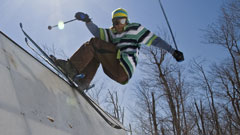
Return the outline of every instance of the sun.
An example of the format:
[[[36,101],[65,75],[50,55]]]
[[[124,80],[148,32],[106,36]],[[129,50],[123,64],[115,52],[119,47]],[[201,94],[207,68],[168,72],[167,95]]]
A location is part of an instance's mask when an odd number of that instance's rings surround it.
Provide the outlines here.
[[[63,21],[59,21],[58,23],[58,27],[60,30],[64,29],[64,22]]]

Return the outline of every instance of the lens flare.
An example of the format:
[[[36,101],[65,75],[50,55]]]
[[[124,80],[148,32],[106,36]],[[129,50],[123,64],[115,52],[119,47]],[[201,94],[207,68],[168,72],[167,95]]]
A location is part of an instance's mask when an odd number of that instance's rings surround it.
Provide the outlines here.
[[[60,30],[64,29],[64,22],[63,21],[59,21],[58,23],[58,27]]]

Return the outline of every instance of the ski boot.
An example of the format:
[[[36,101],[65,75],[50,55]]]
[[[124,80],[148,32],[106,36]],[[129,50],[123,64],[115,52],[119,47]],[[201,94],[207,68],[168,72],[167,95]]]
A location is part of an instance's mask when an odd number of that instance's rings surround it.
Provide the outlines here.
[[[87,80],[84,80],[85,76],[86,75],[82,73],[77,75],[74,77],[74,83],[75,81],[78,85],[78,90],[81,91],[87,92],[87,91],[95,86],[95,84],[91,84],[90,86],[90,84],[85,81]]]
[[[78,86],[77,90],[82,91],[87,90],[95,86],[93,85],[90,86],[90,85],[86,83],[84,83],[85,74],[81,73],[79,74],[78,70],[76,69],[72,63],[68,60],[56,59],[55,56],[51,55],[50,56],[50,57],[59,68],[73,80]]]
[[[75,76],[79,74],[77,70],[72,63],[68,60],[67,61],[65,60],[60,59],[56,59],[56,57],[52,55],[50,55],[50,57],[57,66],[66,74],[71,78],[74,79]]]

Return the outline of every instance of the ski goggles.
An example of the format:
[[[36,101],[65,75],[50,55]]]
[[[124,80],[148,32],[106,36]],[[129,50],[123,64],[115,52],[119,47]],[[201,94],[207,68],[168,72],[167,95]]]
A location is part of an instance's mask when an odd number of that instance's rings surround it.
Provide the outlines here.
[[[113,26],[115,26],[121,24],[126,24],[127,20],[127,18],[115,18],[111,21],[113,22]]]

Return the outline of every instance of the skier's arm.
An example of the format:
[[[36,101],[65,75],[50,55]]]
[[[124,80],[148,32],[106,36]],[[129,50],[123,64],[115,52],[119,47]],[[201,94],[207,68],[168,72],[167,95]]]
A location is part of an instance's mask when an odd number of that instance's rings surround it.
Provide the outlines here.
[[[138,31],[142,33],[140,37],[139,38],[139,44],[144,44],[148,46],[152,45],[157,47],[161,49],[163,49],[167,51],[172,54],[174,53],[175,49],[174,49],[165,41],[159,37],[157,36],[153,33],[144,27],[140,24],[136,23],[131,24],[136,27],[137,27]]]
[[[100,36],[100,34],[98,26],[91,21],[87,23],[86,24],[86,25],[89,30],[94,36],[99,38]]]
[[[180,62],[184,60],[184,56],[182,52],[174,49],[165,41],[159,37],[157,37],[152,43],[152,45],[157,47],[161,49],[163,49],[167,51],[172,54],[172,55],[176,60],[176,61]]]
[[[90,18],[89,18],[88,14],[86,14],[82,12],[78,12],[75,14],[75,18],[78,20],[85,22],[87,27],[89,30],[94,36],[99,38],[100,36],[100,34],[98,26],[94,24]]]
[[[168,43],[145,28],[139,24],[139,28],[137,29],[142,29],[142,33],[143,32],[145,33],[143,34],[142,35],[139,39],[141,39],[140,42],[140,44],[145,44],[149,46],[152,45],[157,47],[161,49],[163,49],[169,52],[176,60],[177,61],[179,62],[184,60],[184,56],[182,52],[179,51],[172,48]]]
[[[167,51],[172,54],[174,53],[175,49],[174,49],[165,41],[159,37],[157,37],[152,43],[152,45],[157,47],[161,49],[163,49]]]

